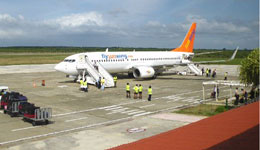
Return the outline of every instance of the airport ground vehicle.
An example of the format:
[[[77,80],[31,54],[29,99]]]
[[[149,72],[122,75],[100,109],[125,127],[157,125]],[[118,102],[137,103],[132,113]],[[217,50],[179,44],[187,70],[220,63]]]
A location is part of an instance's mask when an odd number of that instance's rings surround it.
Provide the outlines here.
[[[28,102],[28,101],[27,97],[26,97],[21,94],[17,92],[7,92],[1,96],[1,109],[4,109],[4,114],[8,114],[12,117],[19,116],[23,117],[23,120],[26,121],[31,122],[33,126],[44,123],[47,124],[49,123],[49,119],[51,118],[52,114],[52,109],[50,108],[43,108],[37,107],[33,104]]]
[[[51,118],[52,114],[52,109],[50,108],[43,108],[37,107],[32,104],[28,103],[30,104],[24,105],[24,108],[21,108],[24,110],[23,115],[23,120],[26,121],[31,122],[33,126],[44,123],[47,124],[49,124],[49,119]]]

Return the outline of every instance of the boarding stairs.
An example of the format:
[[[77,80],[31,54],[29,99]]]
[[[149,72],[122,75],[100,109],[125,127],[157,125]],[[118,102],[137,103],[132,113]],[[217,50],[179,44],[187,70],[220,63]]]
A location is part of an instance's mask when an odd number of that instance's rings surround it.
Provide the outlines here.
[[[86,73],[88,73],[89,77],[87,76],[86,78],[88,83],[93,84],[95,84],[99,79],[100,78],[105,78],[105,87],[114,87],[114,83],[113,78],[105,69],[99,62],[95,62],[95,64],[94,64],[90,61],[86,55],[80,55],[79,58],[80,58],[78,64],[77,62],[77,67],[76,67],[79,73],[82,73],[82,77],[85,78]],[[95,67],[96,65],[96,69]]]
[[[187,64],[188,68],[197,75],[202,75],[202,73],[200,69],[196,66],[193,64]]]

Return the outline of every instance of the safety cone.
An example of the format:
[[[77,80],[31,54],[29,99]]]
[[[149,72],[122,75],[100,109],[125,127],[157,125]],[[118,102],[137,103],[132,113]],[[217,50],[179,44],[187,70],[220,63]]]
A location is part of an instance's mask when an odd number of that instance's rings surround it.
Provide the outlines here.
[[[36,84],[37,83],[33,82],[33,87],[36,88]]]

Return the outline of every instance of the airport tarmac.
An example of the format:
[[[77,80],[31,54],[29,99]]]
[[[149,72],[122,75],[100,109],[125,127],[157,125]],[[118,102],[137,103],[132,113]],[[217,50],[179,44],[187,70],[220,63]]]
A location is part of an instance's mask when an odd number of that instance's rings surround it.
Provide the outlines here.
[[[15,147],[26,144],[33,141],[49,140],[55,137],[57,142],[61,142],[61,137],[67,138],[74,137],[74,143],[77,135],[83,134],[86,140],[97,140],[105,139],[97,146],[101,149],[108,148],[121,144],[130,142],[173,129],[184,125],[190,122],[185,121],[175,120],[172,121],[153,118],[156,115],[168,112],[193,104],[200,104],[202,97],[202,82],[213,79],[199,76],[187,76],[169,75],[159,76],[154,80],[142,80],[130,79],[125,76],[118,76],[118,81],[117,88],[108,88],[103,91],[101,91],[94,86],[89,86],[89,93],[79,91],[79,85],[73,82],[62,73],[51,71],[42,72],[26,71],[26,73],[11,73],[9,69],[9,73],[1,73],[0,78],[0,83],[9,87],[11,91],[17,91],[28,97],[29,102],[41,107],[51,107],[53,113],[52,124],[33,127],[29,122],[23,122],[21,117],[13,118],[7,115],[0,113],[0,148]],[[125,99],[125,84],[129,82],[132,89],[135,84],[142,84],[144,87],[143,100]],[[145,127],[145,131],[140,134],[128,134],[127,129],[134,129],[138,127]],[[147,87],[152,84],[153,91],[152,102],[147,102]],[[228,87],[220,87],[221,96],[229,95]],[[207,90],[207,99],[213,88],[209,86]],[[46,86],[41,86],[41,80],[45,80]],[[64,146],[68,145],[70,140],[66,140],[62,142],[67,142]],[[114,144],[108,141],[115,138]],[[223,76],[218,76],[217,79],[223,79]],[[237,77],[229,77],[229,79],[237,79]],[[49,70],[43,67],[39,70]],[[104,137],[109,134],[111,138]],[[121,137],[124,130],[124,138]],[[32,86],[35,82],[36,87]]]

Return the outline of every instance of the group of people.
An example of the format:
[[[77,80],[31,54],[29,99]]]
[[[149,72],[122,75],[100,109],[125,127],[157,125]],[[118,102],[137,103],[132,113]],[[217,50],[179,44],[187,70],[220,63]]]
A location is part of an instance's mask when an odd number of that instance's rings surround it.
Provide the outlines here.
[[[86,92],[88,92],[88,86],[87,79],[84,79],[83,81],[82,77],[79,82],[80,84],[80,90]],[[99,79],[96,83],[96,85],[98,88],[99,89],[104,90],[105,86],[105,78],[103,78],[99,77]]]
[[[212,70],[209,68],[208,67],[205,71],[204,68],[201,69],[202,75],[203,76],[205,72],[207,78],[208,77],[212,76],[214,79],[216,76],[216,69],[213,70],[213,73]],[[212,72],[212,74],[210,73]]]
[[[140,84],[138,85],[137,83],[133,88],[134,95],[134,99],[142,99],[143,86]],[[130,87],[129,83],[127,83],[126,86],[126,98],[131,98]],[[151,101],[152,93],[152,89],[151,84],[148,88],[148,101]]]
[[[86,92],[88,92],[88,87],[87,80],[86,79],[82,80],[84,79],[80,79],[80,90]]]
[[[238,88],[236,88],[235,93],[235,99],[236,97],[234,104],[237,105],[239,104],[237,103],[243,103],[247,104],[248,102],[248,98],[252,100],[256,99],[254,98],[259,98],[259,90],[260,89],[256,88],[253,87],[248,95],[248,92],[244,89],[242,87],[241,91],[242,93],[240,96]],[[249,95],[250,93],[250,97]]]
[[[98,81],[96,83],[96,87],[97,85],[98,89],[101,89],[103,91],[105,88],[105,81],[106,83],[104,76],[103,78],[99,77]]]

